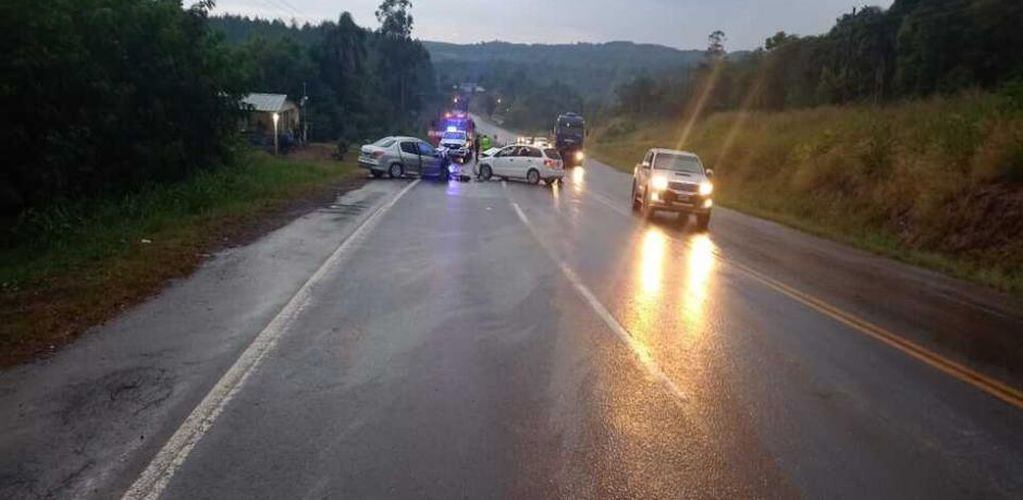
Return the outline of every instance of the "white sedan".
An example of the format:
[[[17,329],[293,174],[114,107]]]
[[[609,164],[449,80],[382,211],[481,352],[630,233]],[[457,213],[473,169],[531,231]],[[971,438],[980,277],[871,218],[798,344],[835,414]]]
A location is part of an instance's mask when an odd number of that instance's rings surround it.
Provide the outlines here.
[[[490,157],[480,159],[479,172],[481,180],[487,180],[494,176],[504,179],[519,179],[524,180],[531,184],[538,184],[541,180],[550,185],[563,179],[564,175],[563,161],[555,148],[542,148],[526,145],[519,145],[515,144],[502,148]]]

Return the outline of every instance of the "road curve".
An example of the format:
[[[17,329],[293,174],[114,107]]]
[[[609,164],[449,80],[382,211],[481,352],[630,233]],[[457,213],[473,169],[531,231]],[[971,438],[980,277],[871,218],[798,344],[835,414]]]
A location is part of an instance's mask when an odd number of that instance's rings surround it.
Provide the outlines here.
[[[116,497],[129,490],[232,370],[274,324],[274,342],[231,390],[180,460],[163,469],[158,492],[167,498],[392,497],[668,497],[693,496],[1020,497],[1023,493],[1023,410],[840,319],[844,313],[1011,388],[1018,387],[1019,369],[1005,353],[1017,348],[1023,324],[1018,301],[726,210],[717,210],[707,234],[666,217],[645,223],[628,210],[629,177],[590,159],[557,189],[499,182],[377,181],[245,248],[221,253],[194,276],[48,360],[5,372],[0,380],[0,496]]]

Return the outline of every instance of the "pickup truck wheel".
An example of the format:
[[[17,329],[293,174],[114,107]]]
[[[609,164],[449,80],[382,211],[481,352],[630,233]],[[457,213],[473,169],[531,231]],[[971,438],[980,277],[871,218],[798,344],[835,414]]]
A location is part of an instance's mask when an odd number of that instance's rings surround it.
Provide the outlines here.
[[[648,220],[653,218],[655,211],[652,206],[650,198],[648,192],[643,198],[641,208],[641,217]]]
[[[484,181],[490,180],[492,176],[492,169],[490,165],[483,164],[480,168],[480,179]]]
[[[709,225],[710,218],[710,214],[698,214],[696,217],[697,224],[697,228],[701,231],[705,231],[708,229]]]
[[[540,176],[539,172],[535,169],[530,169],[527,173],[526,179],[529,184],[537,185],[540,181]]]
[[[388,171],[389,177],[394,178],[398,178],[403,177],[404,173],[404,168],[400,163],[395,163],[390,166]]]
[[[641,207],[641,202],[638,196],[636,182],[635,184],[635,180],[632,185],[631,198],[631,205],[633,211],[638,211]]]

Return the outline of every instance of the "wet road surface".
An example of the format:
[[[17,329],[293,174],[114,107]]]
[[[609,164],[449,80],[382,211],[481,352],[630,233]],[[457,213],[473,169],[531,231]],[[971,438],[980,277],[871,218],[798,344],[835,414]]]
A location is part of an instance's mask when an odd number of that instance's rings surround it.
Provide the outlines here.
[[[645,497],[1020,497],[1023,493],[1023,412],[1018,406],[869,333],[868,324],[1016,388],[1021,370],[1007,353],[1019,348],[1023,314],[1016,300],[725,210],[716,210],[708,233],[666,216],[645,223],[628,209],[629,176],[589,160],[557,188],[498,182],[377,181],[249,246],[220,254],[196,274],[49,360],[7,371],[0,382],[0,497],[58,496],[115,497],[129,491],[172,498]]]

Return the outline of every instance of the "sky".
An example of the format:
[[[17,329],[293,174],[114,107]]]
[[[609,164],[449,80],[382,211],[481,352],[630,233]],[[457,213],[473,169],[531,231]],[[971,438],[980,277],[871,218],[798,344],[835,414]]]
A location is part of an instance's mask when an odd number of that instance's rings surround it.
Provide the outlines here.
[[[728,50],[752,49],[762,45],[764,40],[778,31],[803,35],[819,34],[828,30],[838,16],[860,5],[878,5],[889,8],[891,0],[519,0],[413,0],[414,37],[425,40],[464,43],[498,40],[523,43],[554,43],[599,42],[625,40],[643,43],[654,43],[684,49],[701,49],[706,47],[708,34],[719,29],[726,33]],[[215,13],[227,13],[312,22],[337,18],[342,11],[349,11],[360,26],[374,28],[378,25],[373,13],[381,0],[217,0]]]

